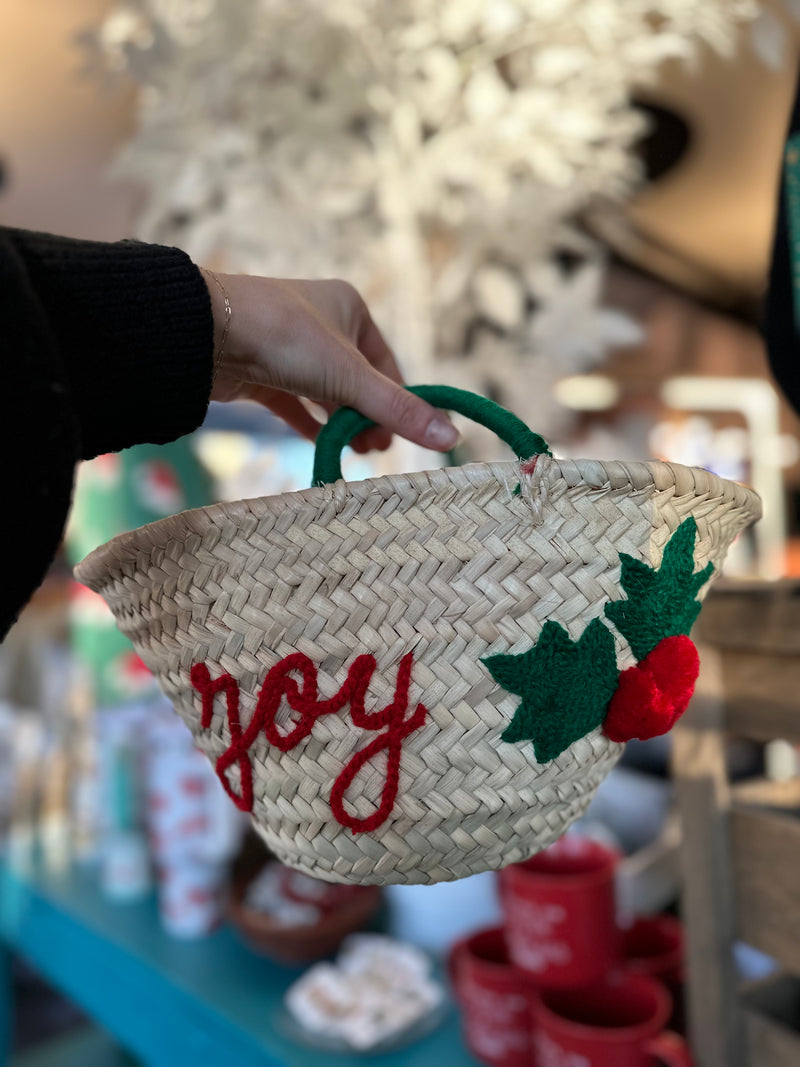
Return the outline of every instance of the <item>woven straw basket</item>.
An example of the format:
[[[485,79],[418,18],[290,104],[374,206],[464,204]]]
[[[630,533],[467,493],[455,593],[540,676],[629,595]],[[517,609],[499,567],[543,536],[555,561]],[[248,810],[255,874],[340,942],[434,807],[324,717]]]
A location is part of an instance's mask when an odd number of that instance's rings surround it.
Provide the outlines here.
[[[691,645],[687,634],[712,568],[717,571],[734,536],[760,516],[760,501],[752,491],[702,470],[658,462],[627,463],[553,459],[542,440],[497,405],[459,390],[425,385],[414,390],[442,408],[459,411],[495,429],[522,459],[349,482],[340,479],[339,455],[343,444],[370,423],[352,410],[337,412],[319,437],[314,489],[190,510],[117,537],[88,556],[77,568],[77,578],[100,593],[215,767],[230,796],[245,810],[273,853],[289,865],[330,881],[372,884],[439,882],[519,862],[554,841],[581,814],[624,748],[603,716],[620,678],[649,684],[660,698],[659,669],[681,679],[686,702],[695,678],[644,658],[659,637]],[[664,615],[656,636],[641,633]],[[628,697],[623,719],[638,708]],[[616,600],[620,616],[604,610]]]

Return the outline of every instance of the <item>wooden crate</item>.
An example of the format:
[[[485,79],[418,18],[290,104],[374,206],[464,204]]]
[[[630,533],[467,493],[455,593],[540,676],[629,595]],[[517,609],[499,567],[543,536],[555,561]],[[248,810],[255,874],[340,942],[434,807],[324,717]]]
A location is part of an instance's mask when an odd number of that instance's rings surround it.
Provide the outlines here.
[[[721,580],[713,587],[705,602],[693,636],[719,649],[732,648],[788,655],[800,652],[800,581],[790,580],[775,582]]]
[[[689,978],[688,1003],[692,1044],[700,1067],[800,1067],[795,1036],[758,1007],[745,1007],[733,958],[733,944],[740,939],[776,958],[788,969],[800,976],[800,783],[755,782],[733,789],[727,773],[727,744],[732,735],[763,743],[781,738],[800,745],[800,583],[720,583],[708,597],[693,635],[701,652],[701,673],[693,704],[674,733],[674,770],[682,828],[683,903],[688,935]]]
[[[732,792],[730,828],[734,893],[734,931],[737,938],[772,957],[789,970],[800,975],[800,781],[795,779],[788,782],[757,782]]]
[[[796,1067],[800,1062],[800,979],[788,974],[762,983],[750,990],[745,991],[742,996],[746,1048],[750,1063],[759,1067]]]
[[[707,598],[693,633],[694,640],[705,649],[707,661],[714,652],[714,663],[703,663],[704,673],[713,672],[712,686],[706,686],[705,700],[724,700],[723,729],[740,736],[763,742],[779,738],[800,744],[800,582],[788,581],[776,583],[719,583]]]

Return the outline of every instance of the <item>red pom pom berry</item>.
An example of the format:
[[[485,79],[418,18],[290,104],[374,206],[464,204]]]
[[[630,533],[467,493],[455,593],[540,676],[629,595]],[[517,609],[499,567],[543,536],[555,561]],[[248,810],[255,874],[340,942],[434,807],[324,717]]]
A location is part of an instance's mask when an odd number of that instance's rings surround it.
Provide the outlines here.
[[[664,639],[637,665],[622,672],[617,689],[609,704],[602,732],[613,741],[623,742],[633,739],[646,739],[666,733],[686,709],[691,698],[699,671],[699,658],[695,645],[687,635],[676,635]]]

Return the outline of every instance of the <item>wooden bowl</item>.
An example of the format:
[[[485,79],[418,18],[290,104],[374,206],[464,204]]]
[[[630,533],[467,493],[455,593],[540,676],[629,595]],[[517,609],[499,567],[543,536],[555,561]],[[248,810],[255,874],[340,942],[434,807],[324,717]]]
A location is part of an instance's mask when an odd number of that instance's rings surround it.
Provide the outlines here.
[[[300,965],[313,962],[333,954],[348,935],[364,928],[374,919],[383,902],[382,888],[375,886],[336,886],[341,895],[334,905],[324,911],[318,923],[299,926],[287,926],[276,921],[272,916],[247,905],[246,900],[248,887],[261,870],[234,875],[229,902],[229,918],[247,944],[257,952],[283,964]]]

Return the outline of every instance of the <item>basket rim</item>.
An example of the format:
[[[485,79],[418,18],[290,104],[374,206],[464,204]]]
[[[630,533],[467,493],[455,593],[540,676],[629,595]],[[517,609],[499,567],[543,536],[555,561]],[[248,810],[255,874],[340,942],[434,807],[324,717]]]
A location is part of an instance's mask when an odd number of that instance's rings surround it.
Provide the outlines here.
[[[494,480],[506,485],[511,493],[513,481],[527,476],[520,473],[521,463],[517,461],[480,462],[413,473],[383,475],[358,481],[340,480],[334,483],[285,493],[216,503],[182,511],[120,534],[91,551],[72,571],[78,581],[97,592],[107,584],[111,575],[140,560],[142,555],[198,532],[212,524],[220,525],[262,515],[270,511],[300,510],[307,507],[315,507],[321,515],[332,506],[337,514],[351,498],[363,498],[374,492],[389,496],[399,493],[405,496],[454,487],[475,488]],[[563,478],[570,489],[582,484],[595,490],[670,491],[717,496],[721,502],[750,512],[750,524],[762,516],[761,498],[749,486],[723,478],[707,469],[656,460],[644,461],[546,458],[541,456],[538,462],[547,464],[552,476]]]

